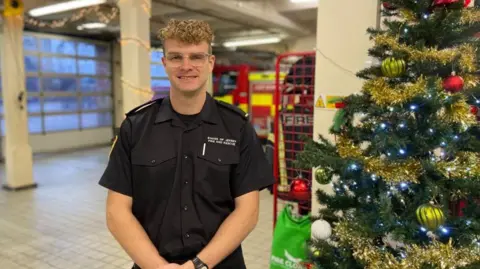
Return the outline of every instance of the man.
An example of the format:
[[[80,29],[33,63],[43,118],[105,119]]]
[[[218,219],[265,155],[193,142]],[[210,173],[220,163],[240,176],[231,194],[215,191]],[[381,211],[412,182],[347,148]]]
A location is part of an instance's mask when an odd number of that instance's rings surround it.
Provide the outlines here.
[[[253,229],[257,223],[259,211],[259,191],[273,184],[273,177],[256,134],[245,113],[235,107],[215,100],[206,92],[207,82],[213,69],[215,58],[211,53],[212,31],[207,23],[194,20],[179,21],[171,20],[161,32],[164,50],[163,63],[171,84],[169,97],[149,102],[129,112],[121,125],[117,140],[112,149],[107,167],[99,183],[109,189],[107,200],[107,223],[109,230],[135,263],[134,268],[153,269],[190,268],[246,269],[240,244]]]

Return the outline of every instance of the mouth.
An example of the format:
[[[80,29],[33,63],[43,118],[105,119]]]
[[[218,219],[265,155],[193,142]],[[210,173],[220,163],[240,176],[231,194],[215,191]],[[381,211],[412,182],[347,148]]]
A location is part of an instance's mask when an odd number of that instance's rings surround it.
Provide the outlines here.
[[[187,81],[192,80],[198,78],[198,76],[177,76],[178,79],[183,81]]]

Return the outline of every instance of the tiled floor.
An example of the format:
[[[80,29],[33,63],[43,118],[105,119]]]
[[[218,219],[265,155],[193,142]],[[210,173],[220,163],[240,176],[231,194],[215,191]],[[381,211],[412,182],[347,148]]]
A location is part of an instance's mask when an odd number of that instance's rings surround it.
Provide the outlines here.
[[[85,268],[92,269],[96,268],[107,269],[115,268],[130,269],[132,263],[107,230],[105,223],[105,190],[96,184],[106,163],[109,148],[102,148],[52,156],[36,157],[34,167],[35,180],[39,185],[38,189],[13,193],[0,190],[0,269],[46,269],[59,268],[66,269]],[[260,220],[258,226],[243,244],[248,269],[267,269],[269,262],[269,255],[272,233],[272,196],[267,192],[262,192]],[[1,166],[1,178],[4,179],[4,168]]]

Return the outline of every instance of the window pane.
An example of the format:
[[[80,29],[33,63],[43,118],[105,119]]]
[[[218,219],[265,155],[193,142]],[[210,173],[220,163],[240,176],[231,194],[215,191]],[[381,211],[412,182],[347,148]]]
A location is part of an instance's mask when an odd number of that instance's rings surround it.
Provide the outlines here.
[[[151,76],[154,77],[167,77],[167,75],[165,71],[165,69],[163,65],[152,64],[151,67]]]
[[[42,124],[41,117],[39,116],[28,116],[28,124],[29,132],[32,133],[41,133],[42,131]],[[1,122],[1,135],[4,136],[5,136],[6,127],[5,126],[5,121],[2,117]]]
[[[110,75],[110,68],[109,63],[104,61],[86,60],[78,60],[79,69],[79,73],[83,75]]]
[[[151,54],[151,61],[154,62],[161,62],[161,58],[163,57],[163,52],[161,51],[152,51]]]
[[[85,57],[109,57],[109,54],[108,47],[102,45],[83,42],[77,42],[77,55]]]
[[[0,99],[0,115],[3,115],[4,109],[3,103],[3,99]]]
[[[73,130],[77,130],[79,127],[79,121],[78,114],[71,114],[67,115],[46,115],[44,116],[45,120],[45,131],[47,132],[56,131]]]
[[[170,82],[167,80],[152,80],[152,90],[154,91],[154,95],[153,99],[163,98],[164,97],[168,96],[170,87]]]
[[[42,79],[43,89],[44,91],[65,92],[76,92],[76,79],[74,78],[44,78]]]
[[[34,113],[41,112],[41,105],[40,98],[38,97],[28,97],[27,100],[27,111],[31,113]]]
[[[42,131],[42,121],[41,116],[28,116],[28,120],[29,130],[30,133],[41,133]]]
[[[219,79],[219,83],[218,88],[216,92],[214,92],[214,96],[222,96],[230,93],[231,91],[236,89],[238,72],[233,71],[229,72],[223,72]]]
[[[170,87],[170,81],[166,79],[162,79],[164,80],[152,80],[151,83],[152,90],[156,92],[165,91],[169,91]]]
[[[25,66],[25,70],[28,72],[38,72],[39,70],[39,61],[37,56],[30,55],[26,55],[24,58]]]
[[[27,77],[26,80],[26,86],[27,92],[40,92],[39,82],[39,78],[37,77]]]
[[[90,77],[84,77],[80,78],[80,90],[83,92],[95,92],[106,91],[110,92],[111,90],[111,81],[108,79],[102,79]]]
[[[82,109],[85,110],[90,110],[107,109],[111,109],[112,107],[112,101],[110,96],[87,96],[82,98]]]
[[[78,99],[75,97],[45,97],[44,99],[44,103],[43,108],[44,112],[68,112],[77,111],[78,109]]]
[[[75,58],[68,58],[48,57],[42,57],[42,65],[41,67],[43,72],[49,73],[68,74],[75,74],[77,71]]]
[[[42,38],[41,42],[42,46],[42,52],[56,54],[58,54],[75,55],[75,42],[73,41],[59,39],[47,38]]]
[[[24,37],[23,35],[23,46],[25,51],[37,51],[38,49],[37,42],[37,38],[33,36],[29,36],[25,35]]]
[[[82,128],[87,128],[104,127],[108,127],[112,126],[112,113],[83,113],[81,114],[82,120]]]
[[[0,122],[1,136],[5,136],[5,122],[3,118],[0,120]]]

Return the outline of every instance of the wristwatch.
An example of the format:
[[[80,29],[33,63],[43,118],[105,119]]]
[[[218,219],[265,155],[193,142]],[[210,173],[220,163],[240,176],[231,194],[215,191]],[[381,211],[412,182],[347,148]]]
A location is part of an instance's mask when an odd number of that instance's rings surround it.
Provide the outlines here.
[[[209,267],[202,261],[197,257],[195,257],[192,261],[194,265],[194,268],[197,269],[209,269]]]

